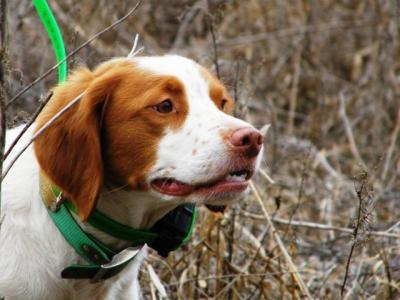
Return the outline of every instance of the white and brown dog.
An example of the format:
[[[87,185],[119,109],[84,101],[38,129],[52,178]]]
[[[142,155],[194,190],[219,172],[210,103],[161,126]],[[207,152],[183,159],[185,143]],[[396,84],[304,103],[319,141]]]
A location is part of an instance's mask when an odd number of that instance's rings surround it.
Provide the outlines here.
[[[85,92],[79,103],[65,114],[44,132],[17,162],[3,182],[0,242],[0,295],[7,300],[24,299],[136,299],[140,297],[137,277],[141,259],[136,259],[119,274],[99,283],[92,284],[87,280],[64,279],[60,277],[61,270],[67,265],[81,262],[82,258],[66,241],[52,221],[42,200],[39,185],[41,172],[74,203],[82,227],[111,248],[127,247],[125,242],[92,228],[86,221],[95,207],[112,219],[135,228],[149,228],[170,211],[182,203],[225,205],[242,195],[261,160],[263,143],[263,136],[249,124],[230,115],[234,104],[223,85],[204,68],[193,61],[179,56],[114,58],[92,71],[81,69],[72,74],[66,82],[55,88],[52,98],[36,122],[37,130],[79,94]],[[8,131],[7,144],[17,136],[21,128]]]

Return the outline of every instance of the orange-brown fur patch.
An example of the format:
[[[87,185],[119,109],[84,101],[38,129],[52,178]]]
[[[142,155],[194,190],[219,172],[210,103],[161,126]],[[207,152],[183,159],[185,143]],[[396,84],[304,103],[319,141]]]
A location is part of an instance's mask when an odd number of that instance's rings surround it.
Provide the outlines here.
[[[81,219],[85,220],[91,213],[104,182],[121,185],[128,185],[131,189],[142,190],[147,188],[145,181],[146,175],[155,161],[158,143],[167,129],[176,130],[184,123],[188,110],[188,106],[183,85],[179,80],[171,76],[161,76],[139,69],[131,61],[124,59],[103,64],[92,72],[86,69],[82,69],[72,74],[65,83],[54,89],[53,97],[37,121],[37,129],[41,128],[45,123],[68,103],[82,92],[87,90],[79,103],[58,120],[35,141],[34,147],[41,169],[53,183],[59,186],[77,207]],[[166,99],[170,99],[174,103],[175,111],[168,114],[161,114],[154,110],[153,106]]]
[[[223,111],[228,114],[232,114],[234,106],[234,101],[229,95],[226,89],[222,83],[213,75],[209,71],[200,65],[200,71],[202,75],[209,84],[209,93],[210,97],[219,109]],[[224,106],[223,104],[224,101]]]

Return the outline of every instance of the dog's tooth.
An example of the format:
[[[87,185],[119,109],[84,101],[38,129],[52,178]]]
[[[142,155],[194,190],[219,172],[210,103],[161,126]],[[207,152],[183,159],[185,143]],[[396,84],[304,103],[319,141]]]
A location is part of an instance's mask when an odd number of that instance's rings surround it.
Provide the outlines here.
[[[246,177],[246,174],[238,175],[233,175],[229,174],[226,178],[226,180],[236,182],[240,182],[245,181]]]

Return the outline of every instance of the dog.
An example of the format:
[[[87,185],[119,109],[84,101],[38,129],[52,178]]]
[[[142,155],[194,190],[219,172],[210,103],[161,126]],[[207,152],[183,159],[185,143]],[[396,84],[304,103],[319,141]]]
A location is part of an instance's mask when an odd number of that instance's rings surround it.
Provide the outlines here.
[[[55,88],[52,97],[36,121],[34,129],[28,131],[19,144],[23,145],[73,99],[80,98],[79,102],[63,114],[42,132],[15,164],[3,182],[0,241],[0,293],[6,300],[23,299],[140,299],[138,276],[140,264],[146,254],[145,247],[120,273],[94,284],[90,279],[65,279],[59,275],[66,266],[81,263],[85,260],[68,242],[50,217],[49,207],[60,199],[48,199],[43,195],[42,184],[58,187],[75,208],[72,216],[83,230],[112,249],[126,249],[131,243],[105,233],[89,224],[88,220],[95,209],[110,218],[132,228],[149,229],[170,212],[185,203],[206,204],[212,209],[218,209],[240,198],[248,190],[249,181],[261,162],[263,150],[263,135],[248,123],[232,116],[234,102],[221,82],[205,68],[190,59],[174,55],[152,57],[116,58],[100,64],[93,72],[83,67],[71,74],[66,82]],[[22,126],[8,131],[6,144],[10,144],[21,131]]]

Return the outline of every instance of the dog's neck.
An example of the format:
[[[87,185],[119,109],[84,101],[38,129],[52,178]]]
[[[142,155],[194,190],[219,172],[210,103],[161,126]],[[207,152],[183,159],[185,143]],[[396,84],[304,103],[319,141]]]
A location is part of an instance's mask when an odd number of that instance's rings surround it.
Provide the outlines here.
[[[124,190],[111,190],[104,188],[100,195],[96,208],[106,215],[110,218],[118,222],[132,227],[138,229],[150,229],[155,223],[181,203],[176,201],[167,201],[159,198],[146,192],[136,192]],[[87,223],[83,223],[78,220],[85,229],[85,230],[110,247],[115,249],[128,247],[129,243],[118,239],[98,230],[89,224]]]
[[[134,228],[143,229],[151,228],[154,224],[169,212],[179,205],[181,201],[164,200],[147,192],[136,192],[123,189],[117,190],[113,190],[103,189],[100,195],[97,205],[97,209],[98,209],[109,217],[119,222],[130,226]]]
[[[148,192],[140,192],[127,189],[109,188],[103,187],[97,202],[96,208],[110,218],[120,223],[136,229],[149,229],[159,220],[183,202],[176,200],[166,200],[156,196]],[[127,242],[111,236],[97,229],[88,223],[82,221],[76,216],[75,218],[81,227],[101,241],[112,248],[122,248],[127,246]],[[42,198],[46,205],[50,206],[54,196],[51,188],[50,181],[46,178],[44,174],[41,174]]]

